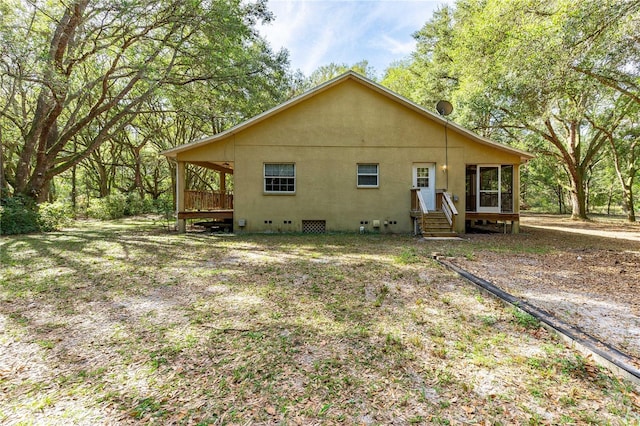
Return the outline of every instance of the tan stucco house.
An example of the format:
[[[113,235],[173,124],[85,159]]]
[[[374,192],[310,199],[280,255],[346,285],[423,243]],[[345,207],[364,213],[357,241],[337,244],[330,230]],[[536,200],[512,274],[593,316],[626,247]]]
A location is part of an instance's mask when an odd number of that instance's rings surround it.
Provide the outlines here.
[[[177,163],[177,213],[179,230],[185,230],[185,219],[204,218],[232,223],[235,232],[329,232],[333,231],[431,234],[464,233],[466,221],[486,220],[510,222],[513,233],[519,230],[519,166],[534,156],[528,153],[481,137],[353,72],[348,72],[222,133],[167,150],[163,154]],[[185,187],[185,166],[188,162],[220,172],[221,189],[213,192],[191,191]]]

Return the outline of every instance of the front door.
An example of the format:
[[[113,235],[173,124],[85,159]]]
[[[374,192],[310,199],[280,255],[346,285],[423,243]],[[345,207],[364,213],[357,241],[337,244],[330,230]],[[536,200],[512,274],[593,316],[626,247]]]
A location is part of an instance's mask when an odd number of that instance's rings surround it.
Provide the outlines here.
[[[478,186],[477,197],[477,212],[500,213],[500,206],[501,202],[500,197],[500,166],[492,166],[478,166],[478,177],[477,182]]]
[[[413,188],[420,188],[420,192],[428,210],[435,210],[435,163],[415,163],[413,166]]]

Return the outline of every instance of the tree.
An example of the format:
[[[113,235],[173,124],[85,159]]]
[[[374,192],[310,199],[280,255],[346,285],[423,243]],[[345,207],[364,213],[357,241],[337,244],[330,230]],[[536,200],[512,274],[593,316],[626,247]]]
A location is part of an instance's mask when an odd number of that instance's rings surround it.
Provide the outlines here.
[[[600,128],[606,136],[610,153],[616,176],[622,191],[623,203],[623,208],[627,215],[627,220],[631,222],[636,222],[635,209],[634,185],[636,176],[640,167],[640,123],[638,119],[640,112],[640,104],[634,102],[625,96],[624,99],[616,104],[616,109],[622,110],[624,118],[617,128],[610,130],[603,126],[600,126],[596,118],[593,119],[593,125]]]
[[[149,101],[172,90],[177,100],[181,91],[198,84],[217,87],[221,91],[243,90],[241,84],[253,78],[275,79],[282,78],[287,59],[285,53],[274,54],[252,28],[257,21],[271,19],[264,2],[252,4],[234,0],[203,2],[192,0],[145,0],[92,2],[88,0],[76,0],[66,4],[13,2],[5,8],[0,36],[4,50],[0,64],[6,77],[0,80],[5,104],[0,107],[0,129],[10,128],[1,132],[5,158],[4,177],[15,193],[29,196],[39,201],[45,200],[53,178],[88,158],[103,144],[128,128],[143,111]],[[84,141],[71,150],[72,141]]]
[[[610,91],[609,102],[619,114],[624,116],[617,126],[612,128],[599,116],[589,117],[591,124],[606,134],[612,160],[623,197],[623,206],[629,221],[635,222],[634,193],[633,189],[636,174],[640,168],[640,132],[637,118],[640,111],[640,33],[637,28],[640,23],[640,1],[629,1],[625,2],[613,2],[607,7],[597,2],[582,2],[573,17],[573,22],[582,26],[584,31],[575,38],[573,43],[578,48],[569,66],[572,70],[602,87],[601,92]]]
[[[396,85],[391,80],[393,75],[397,78],[411,82],[410,91],[403,93],[402,87],[397,88],[400,93],[429,108],[435,109],[436,103],[440,100],[451,99],[452,95],[458,84],[458,79],[453,68],[453,61],[451,56],[454,31],[453,9],[449,7],[440,7],[433,14],[432,18],[418,31],[413,34],[416,44],[416,51],[412,54],[413,61],[398,68],[392,68],[387,71],[383,81],[391,87]],[[404,67],[405,73],[400,72]]]
[[[632,92],[633,75],[624,74],[630,63],[623,58],[630,48],[610,52],[605,46],[626,46],[630,40],[637,40],[637,32],[629,22],[637,19],[638,2],[613,1],[609,2],[583,1],[578,8],[569,0],[504,2],[497,0],[459,0],[452,15],[443,9],[417,34],[418,45],[412,66],[424,77],[422,100],[431,103],[439,93],[451,93],[451,99],[456,105],[456,119],[486,136],[512,143],[523,140],[528,141],[528,148],[553,157],[567,172],[573,218],[587,218],[587,177],[598,156],[608,144],[608,134],[614,132],[626,118],[628,112],[614,108],[621,96],[634,96],[623,91],[611,96],[611,89],[595,76],[616,76],[626,92]],[[605,75],[598,66],[592,73],[586,64],[604,64],[617,64],[616,73]]]
[[[340,64],[332,63],[334,62],[319,67],[311,73],[311,75],[302,82],[299,88],[300,92],[308,90],[351,70],[359,74],[372,80],[376,80],[375,69],[369,65],[368,61],[362,59],[362,61],[349,65],[345,63]]]

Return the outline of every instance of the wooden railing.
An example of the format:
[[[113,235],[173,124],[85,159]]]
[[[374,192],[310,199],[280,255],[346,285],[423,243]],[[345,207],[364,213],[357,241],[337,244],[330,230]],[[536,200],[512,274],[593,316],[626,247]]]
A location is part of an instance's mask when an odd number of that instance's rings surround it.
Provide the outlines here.
[[[411,210],[414,212],[420,212],[424,214],[428,214],[428,210],[426,206],[426,203],[421,193],[419,188],[412,188],[411,191],[412,195],[411,200]]]
[[[411,199],[411,210],[415,215],[419,222],[419,226],[421,230],[425,230],[425,217],[428,213],[426,203],[419,188],[412,188],[411,191],[412,194]],[[417,235],[420,231],[416,228],[413,232]]]
[[[420,227],[423,233],[429,229],[433,229],[435,233],[442,232],[439,222],[439,214],[430,214],[426,206],[427,205],[421,193],[419,188],[411,188],[411,216],[416,220],[415,225]],[[451,194],[443,190],[436,190],[436,210],[441,211],[446,219],[450,231],[455,231],[456,219],[458,212],[453,202]],[[419,231],[416,227],[415,231],[416,235]]]
[[[451,229],[455,229],[455,222],[458,212],[451,198],[451,194],[447,192],[442,192],[442,209],[449,222]]]
[[[228,192],[214,191],[185,190],[184,194],[185,200],[185,211],[204,211],[227,210],[233,209],[233,194]]]

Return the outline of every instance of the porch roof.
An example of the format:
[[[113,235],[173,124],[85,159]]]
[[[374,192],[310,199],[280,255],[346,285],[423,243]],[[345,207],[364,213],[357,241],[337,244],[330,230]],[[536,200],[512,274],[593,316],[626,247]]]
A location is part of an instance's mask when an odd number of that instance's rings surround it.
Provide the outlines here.
[[[222,163],[220,162],[198,161],[191,161],[189,163],[202,167],[210,169],[215,170],[222,173],[233,174],[234,170],[233,169],[233,165],[227,162]]]

